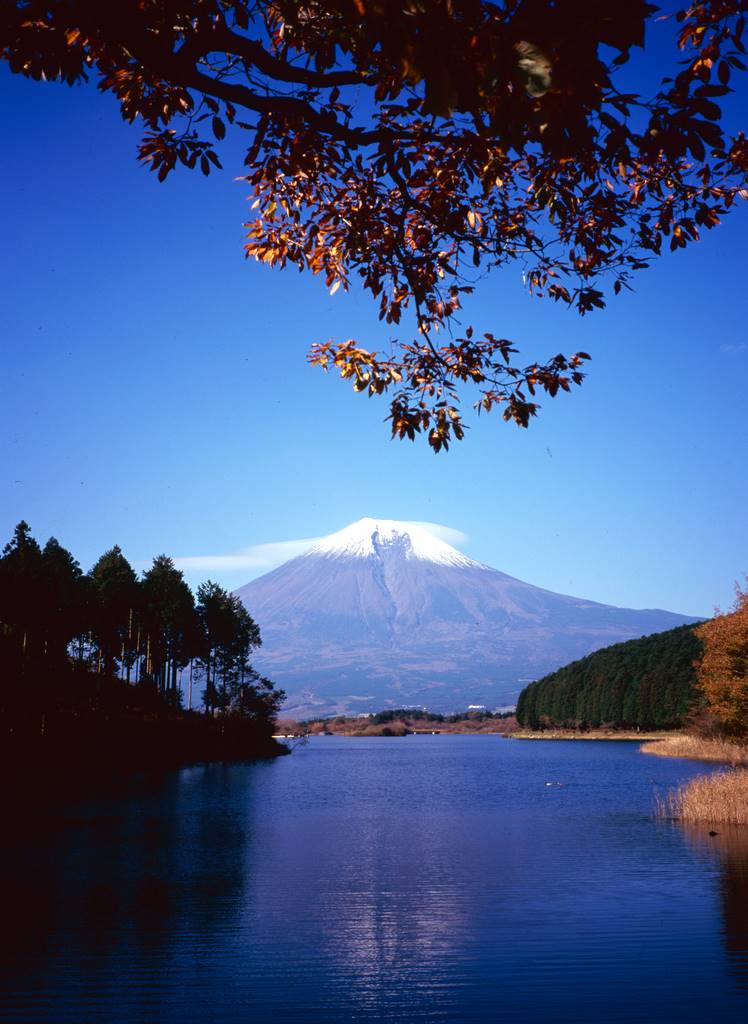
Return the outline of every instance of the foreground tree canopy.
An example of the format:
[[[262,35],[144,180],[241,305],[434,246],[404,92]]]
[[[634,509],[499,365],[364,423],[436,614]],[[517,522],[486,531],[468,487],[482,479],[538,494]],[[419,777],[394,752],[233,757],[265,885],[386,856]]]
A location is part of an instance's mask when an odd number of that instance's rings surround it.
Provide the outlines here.
[[[658,12],[642,0],[255,0],[15,0],[0,7],[0,53],[15,73],[75,83],[92,76],[118,99],[124,119],[145,122],[140,158],[163,180],[179,165],[207,173],[221,165],[217,149],[229,131],[246,134],[246,180],[254,197],[254,218],[247,226],[246,254],[277,268],[291,265],[323,275],[332,292],[358,278],[378,303],[380,319],[399,326],[409,314],[414,334],[393,343],[387,355],[368,350],[355,340],[314,344],[311,363],[336,370],[363,394],[390,393],[392,434],[401,438],[423,433],[436,451],[464,435],[460,398],[470,394],[480,411],[500,407],[505,418],[525,427],[538,408],[537,394],[555,395],[583,381],[583,351],[519,366],[516,346],[498,333],[457,326],[462,299],[486,270],[518,260],[529,290],[586,313],[604,305],[606,281],[616,294],[664,248],[679,249],[716,224],[745,189],[748,151],[744,135],[726,136],[718,101],[730,91],[735,72],[744,71],[743,16],[748,0],[703,0],[671,17],[672,62],[647,96],[619,89],[622,67]]]

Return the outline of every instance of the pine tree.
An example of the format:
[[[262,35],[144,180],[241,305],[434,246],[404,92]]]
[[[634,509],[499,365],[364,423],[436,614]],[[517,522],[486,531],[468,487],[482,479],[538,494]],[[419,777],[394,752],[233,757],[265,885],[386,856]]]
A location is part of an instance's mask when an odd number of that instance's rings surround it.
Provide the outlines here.
[[[100,557],[89,573],[93,600],[92,617],[92,633],[96,654],[96,668],[98,672],[114,673],[119,664],[127,661],[133,646],[133,625],[140,603],[140,593],[136,574],[118,546],[114,546]]]
[[[39,613],[40,626],[44,641],[44,654],[59,665],[65,661],[70,643],[84,634],[87,628],[87,590],[80,565],[69,551],[52,536],[47,542],[41,554],[42,592]]]
[[[29,525],[23,520],[16,525],[11,541],[4,547],[0,561],[0,622],[3,628],[3,636],[11,652],[25,659],[34,654],[42,653],[39,642],[40,628],[39,614],[42,603],[43,585],[43,561],[40,546],[31,534]]]
[[[196,615],[194,596],[184,580],[183,574],[175,567],[172,559],[164,555],[160,555],[155,558],[151,567],[144,575],[141,586],[143,624],[149,641],[150,663],[149,677],[155,682],[161,692],[168,695],[173,703],[178,703],[178,672],[188,664],[193,653]]]

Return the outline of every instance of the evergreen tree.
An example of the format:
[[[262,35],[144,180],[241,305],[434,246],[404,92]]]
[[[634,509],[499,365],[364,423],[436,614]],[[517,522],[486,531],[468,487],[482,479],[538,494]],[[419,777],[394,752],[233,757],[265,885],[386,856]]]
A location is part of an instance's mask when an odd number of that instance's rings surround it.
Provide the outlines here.
[[[100,557],[89,573],[93,601],[92,616],[92,635],[95,647],[97,671],[114,673],[119,663],[127,663],[132,652],[135,635],[134,627],[140,605],[140,593],[136,574],[118,546],[114,546]]]
[[[259,628],[237,597],[209,580],[198,588],[197,610],[202,629],[202,649],[199,662],[206,683],[203,697],[206,713],[214,712],[273,715],[284,696],[276,700],[270,697],[272,686],[253,670],[249,660],[252,651],[261,645]]]
[[[85,633],[87,629],[87,590],[80,565],[69,551],[60,545],[56,538],[50,537],[41,553],[42,589],[39,617],[42,634],[44,638],[44,653],[58,664],[64,662],[71,642]]]
[[[141,586],[143,623],[145,628],[150,656],[148,675],[156,684],[162,693],[169,694],[172,701],[177,702],[177,687],[178,671],[189,663],[194,651],[196,632],[195,624],[196,614],[193,594],[185,582],[182,572],[175,568],[173,560],[164,555],[160,555],[155,558],[151,567],[144,575]]]
[[[216,682],[218,673],[219,649],[228,633],[227,594],[219,585],[209,580],[198,587],[196,608],[201,628],[200,652],[198,656],[198,664],[205,681],[205,688],[203,694],[203,701],[206,713],[210,713],[215,709],[217,693]]]
[[[15,528],[11,541],[4,547],[0,561],[0,621],[3,627],[3,635],[11,653],[26,659],[31,655],[41,653],[39,642],[40,628],[39,612],[42,604],[43,586],[43,561],[40,546],[31,535],[29,524],[22,520]]]

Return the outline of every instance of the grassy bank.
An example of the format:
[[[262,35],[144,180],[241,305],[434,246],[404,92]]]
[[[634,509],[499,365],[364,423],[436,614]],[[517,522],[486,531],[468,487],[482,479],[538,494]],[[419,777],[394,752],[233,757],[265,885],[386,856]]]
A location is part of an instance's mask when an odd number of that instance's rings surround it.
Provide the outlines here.
[[[656,797],[656,811],[658,816],[696,825],[748,825],[748,746],[723,739],[681,734],[641,745],[642,752],[660,756],[682,758],[731,765],[730,770],[696,778],[670,791],[665,797]]]
[[[664,798],[658,796],[656,807],[659,816],[692,824],[713,825],[748,825],[748,770],[741,768],[733,769],[694,779],[667,794]]]
[[[748,766],[748,746],[717,738],[704,738],[687,734],[677,734],[658,739],[654,742],[644,742],[641,748],[641,752],[658,756],[682,758],[727,764],[734,766]]]
[[[622,729],[591,729],[587,730],[561,729],[549,729],[533,731],[520,729],[512,734],[512,738],[528,740],[599,740],[636,741],[659,741],[671,735],[670,733],[654,731],[641,731]]]

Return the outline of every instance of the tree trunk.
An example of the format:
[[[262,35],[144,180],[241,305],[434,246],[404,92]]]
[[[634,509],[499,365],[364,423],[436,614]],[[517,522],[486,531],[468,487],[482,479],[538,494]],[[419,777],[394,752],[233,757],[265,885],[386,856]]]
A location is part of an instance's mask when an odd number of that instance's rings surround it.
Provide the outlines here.
[[[142,658],[141,657],[141,632],[140,627],[138,627],[136,639],[136,661],[135,684],[139,683],[140,679],[141,665]]]
[[[206,682],[205,705],[205,715],[209,714],[210,710],[211,694],[211,655],[209,650],[206,657]]]
[[[128,684],[130,683],[131,665],[132,643],[133,612],[134,610],[130,607],[129,613],[128,636],[128,655],[126,669],[126,680]]]

